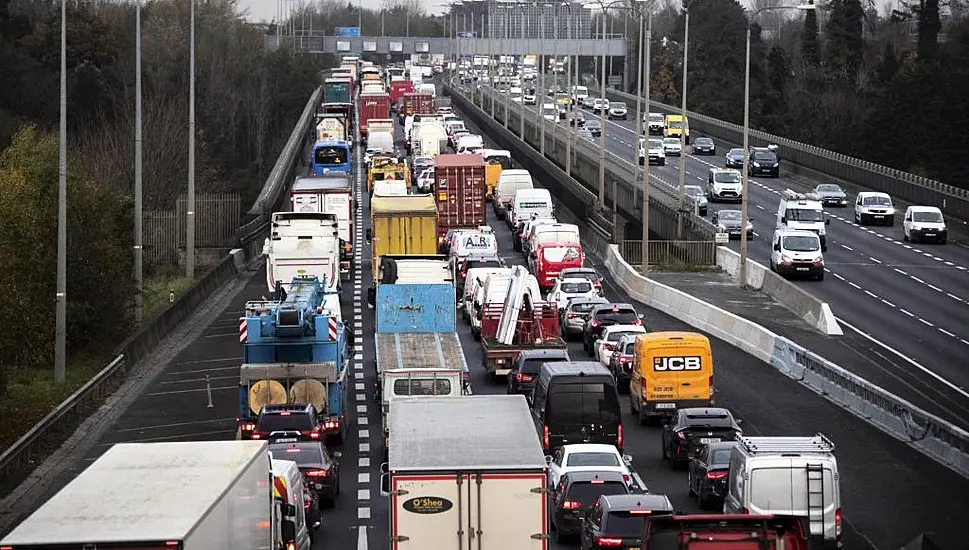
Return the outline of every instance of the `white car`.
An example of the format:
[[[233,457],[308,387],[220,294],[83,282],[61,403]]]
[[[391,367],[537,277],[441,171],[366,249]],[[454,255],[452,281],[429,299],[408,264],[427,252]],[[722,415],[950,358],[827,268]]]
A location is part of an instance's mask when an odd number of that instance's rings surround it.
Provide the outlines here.
[[[557,307],[563,309],[570,299],[577,297],[593,297],[598,296],[598,293],[590,280],[582,278],[557,279],[547,296],[547,301],[556,303]]]
[[[615,446],[604,444],[571,444],[560,447],[550,456],[546,457],[548,463],[549,487],[555,487],[562,476],[568,473],[583,471],[608,471],[620,473],[628,486],[639,485],[634,479],[629,467],[632,461],[632,457],[628,455],[622,455]],[[646,490],[645,486],[639,489]]]
[[[608,112],[610,108],[610,103],[608,99],[594,98],[592,105],[592,109],[594,113],[599,114],[604,111]]]
[[[611,356],[615,349],[621,337],[630,334],[643,334],[647,332],[645,327],[640,325],[623,325],[612,325],[604,328],[602,332],[601,338],[596,341],[594,345],[594,351],[596,359],[603,365],[608,366]]]
[[[680,138],[676,137],[667,137],[662,140],[663,150],[666,155],[680,156],[682,151],[682,147],[681,143]]]
[[[419,192],[426,193],[430,193],[433,188],[435,170],[433,167],[425,169],[421,172],[417,179],[417,186]]]
[[[894,218],[895,210],[891,198],[888,194],[880,192],[860,192],[857,194],[854,211],[854,220],[856,224],[861,225],[876,223],[880,223],[890,226],[894,225]]]
[[[542,107],[542,114],[543,118],[552,122],[557,122],[559,118],[558,108],[552,103],[544,103]]]
[[[661,166],[665,165],[665,153],[662,139],[648,138],[648,151],[647,148],[647,138],[640,138],[639,163],[642,166],[647,160],[651,164],[655,163]]]
[[[906,211],[903,223],[903,239],[911,242],[926,241],[935,241],[945,245],[947,241],[947,228],[944,218],[940,209],[933,206],[909,206]]]

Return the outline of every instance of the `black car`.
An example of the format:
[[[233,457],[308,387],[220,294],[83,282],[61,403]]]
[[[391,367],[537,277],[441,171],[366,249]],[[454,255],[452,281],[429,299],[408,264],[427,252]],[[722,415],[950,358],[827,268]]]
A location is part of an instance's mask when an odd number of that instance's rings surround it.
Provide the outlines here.
[[[725,159],[724,166],[727,168],[742,168],[743,164],[744,152],[742,148],[732,148],[725,155]]]
[[[645,518],[673,514],[674,508],[669,498],[663,494],[630,494],[626,495],[604,495],[599,497],[591,512],[583,522],[580,541],[580,550],[628,549],[635,550],[642,546],[641,539]]]
[[[536,380],[540,372],[543,363],[570,361],[567,349],[534,349],[521,351],[518,356],[507,376],[507,394],[522,394],[530,396],[534,388]]]
[[[631,372],[634,361],[634,351],[637,334],[628,334],[620,337],[612,354],[611,354],[608,368],[616,380],[618,391],[628,391],[631,377]]]
[[[583,346],[585,351],[592,356],[594,352],[593,346],[595,341],[600,338],[604,327],[617,324],[642,325],[642,315],[638,314],[631,304],[623,303],[610,303],[595,307],[590,313],[583,329]]]
[[[690,461],[688,467],[688,486],[690,494],[697,496],[700,508],[706,508],[710,506],[722,505],[728,490],[727,482],[731,452],[737,442],[729,441],[704,445]]]
[[[548,500],[551,509],[549,515],[552,528],[556,531],[556,541],[560,543],[581,533],[583,518],[589,515],[601,495],[625,495],[629,493],[629,489],[620,472],[608,471],[575,471],[567,473],[561,477],[559,483],[553,488]]]
[[[244,425],[242,436],[246,437],[247,427],[251,426],[250,438],[257,440],[267,440],[271,443],[286,443],[302,441],[321,441],[324,437],[324,427],[313,405],[309,404],[282,404],[263,406],[255,423],[248,426]]]
[[[748,176],[761,175],[767,175],[773,177],[779,177],[779,159],[775,151],[769,148],[751,147],[748,163]]]
[[[723,441],[733,441],[742,434],[740,424],[726,408],[701,408],[681,408],[663,425],[662,436],[662,457],[669,460],[674,467],[687,461],[699,451],[702,446]]]
[[[325,508],[331,508],[335,506],[336,496],[340,493],[339,478],[339,464],[336,456],[332,456],[321,442],[271,443],[269,450],[275,458],[282,460],[288,460],[296,463],[304,479],[305,485],[313,497],[313,504],[309,510],[314,517]],[[309,523],[316,522],[308,518]]]
[[[692,153],[695,155],[716,155],[716,145],[712,138],[706,137],[700,137],[692,142]]]
[[[587,119],[583,127],[586,130],[594,137],[598,137],[602,134],[602,129],[601,122],[597,119],[593,119]]]

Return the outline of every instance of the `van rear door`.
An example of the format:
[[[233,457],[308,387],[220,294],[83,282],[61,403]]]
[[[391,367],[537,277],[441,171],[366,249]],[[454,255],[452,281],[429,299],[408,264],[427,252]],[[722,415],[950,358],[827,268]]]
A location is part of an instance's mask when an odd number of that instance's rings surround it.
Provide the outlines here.
[[[711,396],[712,368],[710,352],[702,346],[684,346],[682,347],[660,347],[654,349],[651,368],[646,377],[647,397],[650,401],[656,400],[669,401],[672,393],[672,400],[680,403],[709,400]]]
[[[587,380],[562,380],[551,384],[545,416],[545,424],[548,428],[551,447],[568,444],[585,443],[597,443],[617,445],[620,431],[621,411],[617,392],[613,383],[603,379],[591,378]]]

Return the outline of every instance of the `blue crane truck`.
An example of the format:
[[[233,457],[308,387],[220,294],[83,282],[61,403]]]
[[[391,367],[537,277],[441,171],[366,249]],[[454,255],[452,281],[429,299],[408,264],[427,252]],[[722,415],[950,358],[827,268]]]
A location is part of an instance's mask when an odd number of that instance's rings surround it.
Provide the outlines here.
[[[348,431],[348,367],[352,334],[341,321],[341,313],[331,309],[326,284],[314,276],[295,276],[287,293],[279,286],[277,296],[283,297],[278,301],[248,301],[240,335],[243,346],[243,362],[239,370],[238,417],[242,439],[251,438],[260,410],[267,405],[294,404],[312,404],[324,428],[325,437],[329,442],[342,443]]]
[[[445,255],[386,255],[379,257],[378,281],[373,297],[376,316],[376,363],[377,381],[376,394],[381,402],[385,449],[389,434],[388,414],[395,398],[409,396],[458,396],[471,394],[468,382],[468,368],[456,328],[454,274]]]

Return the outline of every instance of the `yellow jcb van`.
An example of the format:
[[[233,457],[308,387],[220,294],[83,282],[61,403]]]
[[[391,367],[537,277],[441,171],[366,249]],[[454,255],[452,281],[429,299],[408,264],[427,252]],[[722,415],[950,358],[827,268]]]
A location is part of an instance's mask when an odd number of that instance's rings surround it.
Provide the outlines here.
[[[637,336],[634,348],[634,362],[631,372],[629,396],[632,409],[637,412],[641,424],[651,417],[668,417],[678,408],[713,406],[714,402],[714,370],[710,343],[707,337],[698,332],[652,332]]]

